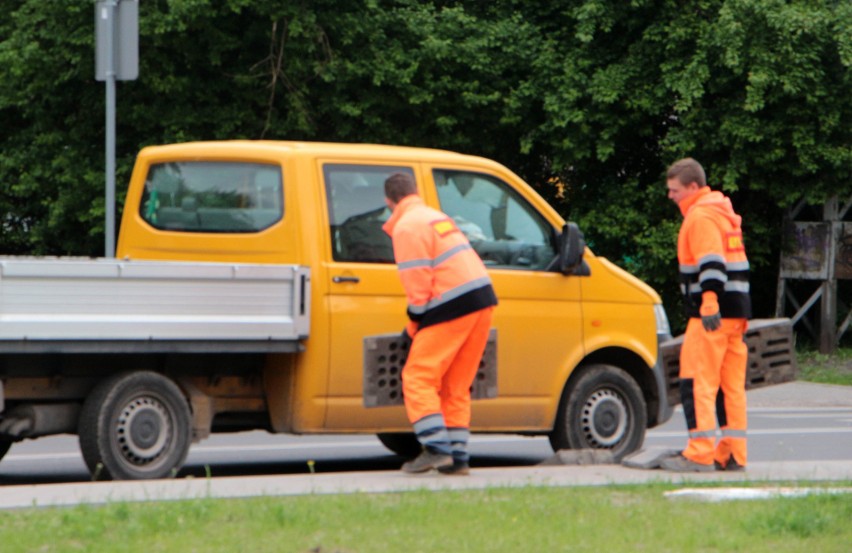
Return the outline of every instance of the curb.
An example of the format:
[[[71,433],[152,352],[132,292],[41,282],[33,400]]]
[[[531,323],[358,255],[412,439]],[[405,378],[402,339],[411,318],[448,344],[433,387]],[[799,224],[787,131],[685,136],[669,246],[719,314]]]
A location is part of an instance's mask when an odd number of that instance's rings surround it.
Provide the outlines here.
[[[428,490],[436,491],[473,490],[535,486],[558,487],[623,485],[652,483],[673,484],[701,483],[810,482],[852,482],[852,463],[845,461],[815,462],[771,462],[750,464],[747,472],[727,473],[674,473],[658,470],[639,470],[617,465],[540,466],[517,468],[474,468],[468,477],[441,476],[436,473],[414,476],[395,471],[386,471],[253,477],[227,477],[204,479],[105,482],[14,486],[5,486],[0,500],[0,509],[11,509],[84,505],[99,505],[118,502],[193,500],[211,498],[239,498],[362,493],[391,493]]]

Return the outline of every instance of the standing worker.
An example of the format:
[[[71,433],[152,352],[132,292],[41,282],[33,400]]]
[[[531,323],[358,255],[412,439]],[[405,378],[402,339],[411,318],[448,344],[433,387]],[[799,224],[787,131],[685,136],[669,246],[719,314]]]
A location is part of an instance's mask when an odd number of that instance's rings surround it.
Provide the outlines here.
[[[392,238],[395,259],[407,298],[409,322],[403,334],[412,340],[402,375],[404,400],[407,414],[423,450],[420,455],[402,466],[404,473],[420,473],[435,469],[446,474],[465,475],[469,473],[469,455],[467,451],[471,413],[470,387],[476,375],[489,335],[493,311],[497,300],[484,264],[451,218],[439,211],[427,206],[418,195],[413,176],[396,172],[385,181],[385,201],[393,213],[383,228]]]
[[[673,163],[667,173],[668,197],[678,205],[684,218],[678,237],[678,261],[688,323],[680,357],[680,392],[689,435],[687,446],[679,455],[661,461],[662,468],[679,472],[701,472],[717,470],[744,470],[747,460],[746,431],[747,427],[745,381],[747,365],[747,349],[743,338],[751,312],[748,275],[749,267],[742,236],[741,217],[734,212],[729,198],[707,186],[703,167],[691,157]],[[716,443],[717,419],[722,438]]]

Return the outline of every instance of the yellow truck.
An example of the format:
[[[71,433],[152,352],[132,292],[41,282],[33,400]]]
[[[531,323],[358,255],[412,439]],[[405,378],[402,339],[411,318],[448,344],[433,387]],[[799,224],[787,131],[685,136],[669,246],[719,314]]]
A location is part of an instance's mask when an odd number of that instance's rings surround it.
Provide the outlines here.
[[[367,408],[364,399],[364,344],[367,337],[399,332],[405,322],[405,297],[394,265],[390,239],[380,228],[389,215],[383,200],[383,181],[396,171],[412,174],[425,201],[453,217],[489,269],[500,303],[495,313],[497,397],[473,402],[472,432],[548,435],[554,448],[598,448],[610,450],[617,459],[641,447],[645,431],[671,417],[677,366],[665,368],[659,345],[672,337],[659,295],[646,284],[586,248],[580,234],[519,177],[495,161],[440,150],[388,146],[275,141],[219,141],[147,147],[140,152],[128,188],[115,259],[53,259],[3,258],[0,268],[0,455],[18,440],[61,433],[78,433],[83,458],[97,478],[140,479],[173,476],[183,463],[191,443],[215,433],[255,429],[300,434],[375,433],[390,450],[407,455],[417,446],[401,405]]]

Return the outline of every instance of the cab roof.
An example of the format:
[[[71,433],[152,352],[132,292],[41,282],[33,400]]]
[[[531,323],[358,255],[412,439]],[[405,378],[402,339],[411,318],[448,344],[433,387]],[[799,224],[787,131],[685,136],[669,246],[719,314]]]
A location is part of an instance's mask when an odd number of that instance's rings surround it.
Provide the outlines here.
[[[159,158],[164,157],[184,157],[191,158],[220,157],[237,158],[261,156],[291,156],[328,157],[405,160],[410,161],[439,161],[461,163],[474,162],[479,165],[500,165],[491,160],[477,156],[473,156],[440,149],[376,144],[258,140],[228,140],[226,141],[204,141],[152,146],[143,149],[139,156]]]

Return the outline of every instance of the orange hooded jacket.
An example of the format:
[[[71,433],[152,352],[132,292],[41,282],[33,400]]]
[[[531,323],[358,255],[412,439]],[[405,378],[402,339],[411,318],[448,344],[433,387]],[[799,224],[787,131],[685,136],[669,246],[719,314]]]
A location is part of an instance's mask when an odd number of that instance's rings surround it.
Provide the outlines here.
[[[455,319],[487,307],[497,305],[497,299],[485,266],[453,220],[445,214],[426,205],[418,195],[411,195],[402,199],[383,228],[392,237],[395,258],[408,301],[408,315],[420,328]]]
[[[749,280],[749,265],[746,255],[741,226],[741,217],[734,212],[730,199],[718,191],[713,191],[708,187],[702,187],[695,194],[680,202],[679,206],[684,218],[678,237],[678,255],[681,289],[685,296],[686,315],[691,318],[701,316],[700,310],[703,292],[713,291],[717,297],[722,318],[751,318],[751,308]]]

